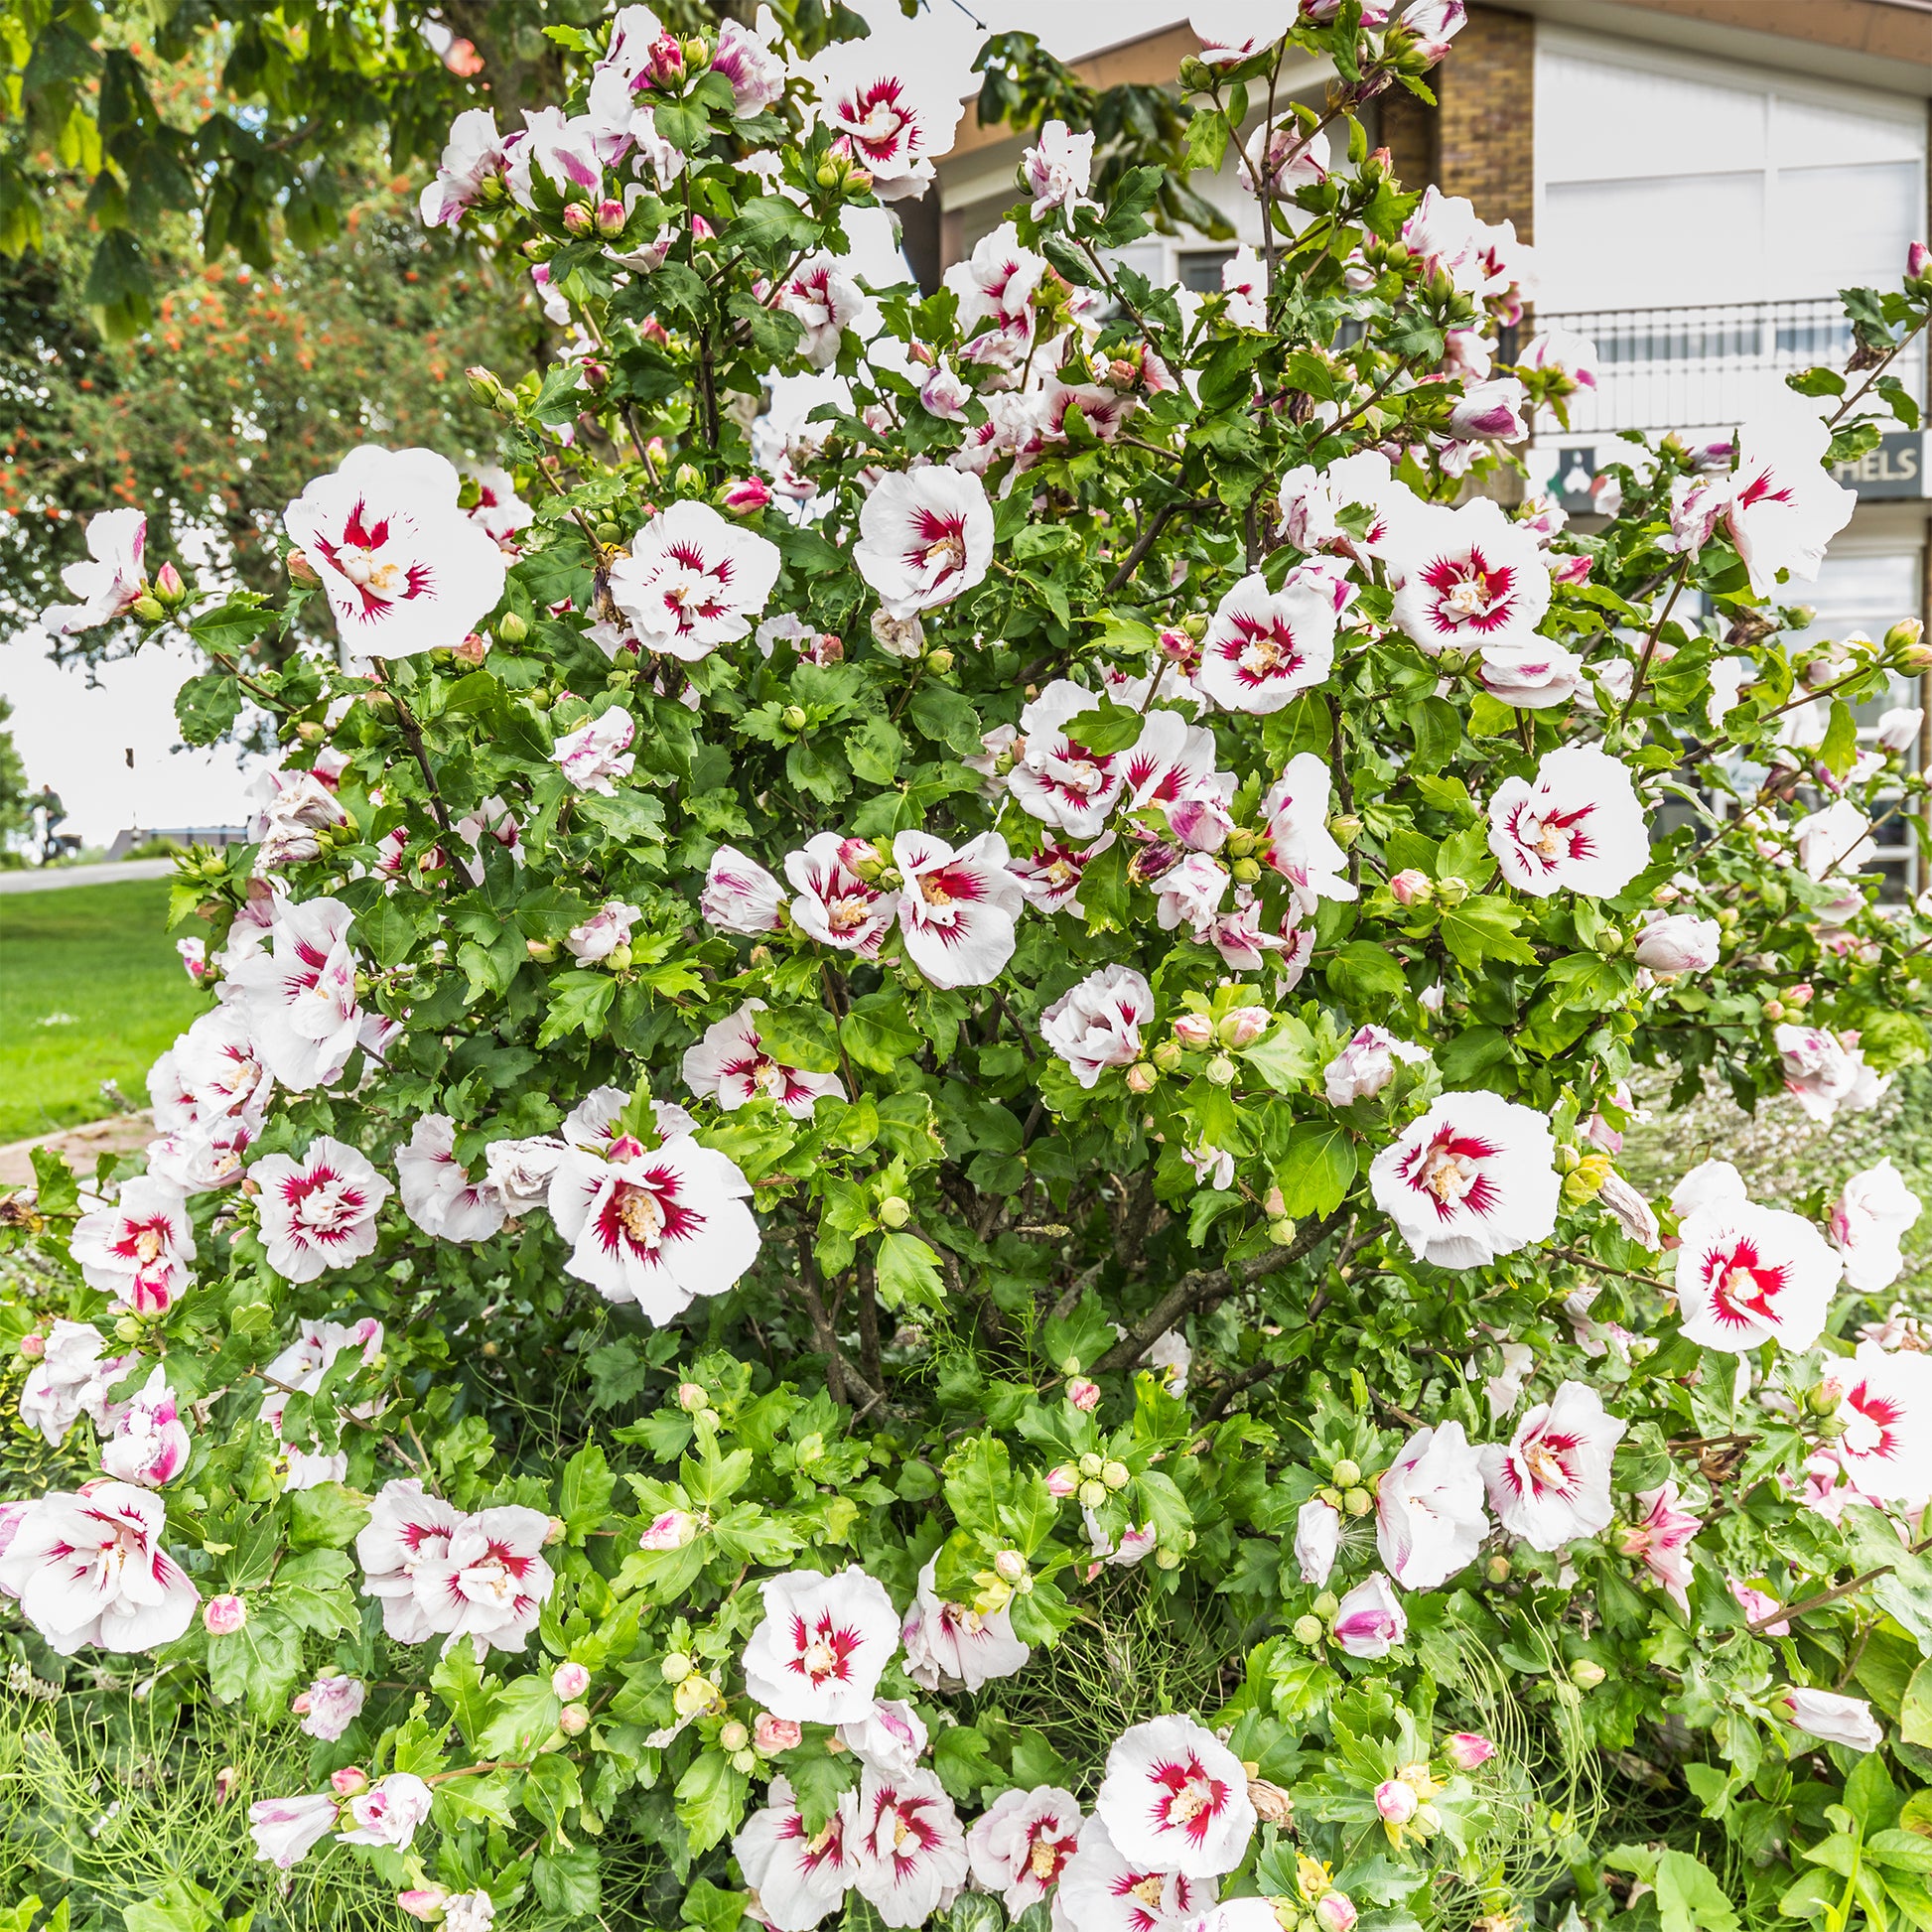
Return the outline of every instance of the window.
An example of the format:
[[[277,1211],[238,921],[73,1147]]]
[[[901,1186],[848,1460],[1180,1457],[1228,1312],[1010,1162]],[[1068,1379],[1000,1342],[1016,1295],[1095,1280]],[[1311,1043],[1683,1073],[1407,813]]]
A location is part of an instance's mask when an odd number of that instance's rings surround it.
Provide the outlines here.
[[[1552,313],[1830,297],[1843,285],[1892,280],[1923,221],[1926,142],[1924,103],[1544,27],[1538,34],[1536,96],[1540,308]]]

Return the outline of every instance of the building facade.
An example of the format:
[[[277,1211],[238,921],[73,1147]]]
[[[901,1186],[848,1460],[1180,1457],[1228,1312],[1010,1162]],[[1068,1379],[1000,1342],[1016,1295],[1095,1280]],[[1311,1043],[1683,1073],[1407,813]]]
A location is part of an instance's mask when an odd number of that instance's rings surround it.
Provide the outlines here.
[[[1837,291],[1897,282],[1909,243],[1932,232],[1927,134],[1932,131],[1932,0],[1506,0],[1476,6],[1433,81],[1435,107],[1403,94],[1379,103],[1372,131],[1407,184],[1433,181],[1537,245],[1536,328],[1572,328],[1596,340],[1601,364],[1596,392],[1574,398],[1568,427],[1543,420],[1527,453],[1532,483],[1587,514],[1595,473],[1625,429],[1725,433],[1798,367],[1844,359],[1851,345]],[[1912,611],[1932,619],[1932,447],[1923,428],[1887,436],[1881,449],[1841,476],[1860,495],[1858,511],[1804,596],[1823,635],[1877,629]],[[969,110],[952,154],[939,165],[941,263],[962,258],[1010,205],[1022,143],[1002,129],[980,129]],[[1183,22],[1075,64],[1094,84],[1168,79],[1197,44]],[[1152,278],[1215,290],[1230,245],[1186,235],[1149,240],[1127,256]],[[1240,241],[1260,242],[1258,211],[1228,171],[1194,186],[1225,212]],[[1333,75],[1323,63],[1304,62],[1284,76],[1294,97],[1319,103]],[[1898,372],[1923,406],[1928,392],[1924,342]],[[1899,847],[1880,859],[1914,890],[1923,870]]]

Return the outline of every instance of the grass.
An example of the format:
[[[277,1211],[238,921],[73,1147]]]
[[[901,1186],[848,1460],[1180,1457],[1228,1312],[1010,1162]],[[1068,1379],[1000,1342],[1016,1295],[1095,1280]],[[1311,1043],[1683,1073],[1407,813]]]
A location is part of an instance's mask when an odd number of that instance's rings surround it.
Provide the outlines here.
[[[104,1117],[114,1110],[101,1096],[101,1082],[111,1079],[132,1100],[144,1102],[146,1070],[206,1004],[188,979],[165,925],[169,884],[166,879],[0,896],[0,1145]]]

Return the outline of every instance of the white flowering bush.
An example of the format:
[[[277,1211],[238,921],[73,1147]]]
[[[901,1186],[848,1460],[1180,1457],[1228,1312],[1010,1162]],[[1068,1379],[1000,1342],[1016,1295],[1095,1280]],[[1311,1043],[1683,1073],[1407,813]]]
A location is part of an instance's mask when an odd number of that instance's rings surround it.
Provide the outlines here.
[[[1556,336],[1505,348],[1533,287],[1530,250],[1368,151],[1356,110],[1439,60],[1460,8],[1305,3],[1203,12],[1189,152],[1238,162],[1270,238],[1197,297],[1120,265],[1148,224],[1158,169],[1095,192],[1089,135],[1042,127],[1010,216],[929,296],[853,274],[843,212],[922,192],[958,111],[845,42],[802,55],[768,28],[679,40],[639,5],[564,43],[579,83],[515,132],[466,112],[422,212],[523,250],[563,345],[520,381],[471,372],[503,421],[503,468],[364,448],[288,506],[285,601],[209,593],[145,556],[138,512],[102,515],[58,626],[183,627],[209,659],[180,708],[199,742],[257,707],[287,748],[246,848],[183,862],[175,905],[208,1008],[152,1071],[156,1140],[79,1187],[55,1160],[6,1214],[18,1412],[0,1539],[16,1705],[1,1765],[15,1877],[82,1928],[363,1923],[958,1927],[959,1932],[1404,1932],[1421,1925],[1932,1922],[1932,1361],[1891,1291],[1919,1204],[1891,1167],[1818,1172],[1776,1207],[1707,1161],[1649,1200],[1616,1168],[1636,1068],[1821,1118],[1867,1107],[1925,1047],[1932,923],[1860,871],[1879,823],[1923,811],[1911,714],[1862,748],[1852,710],[1928,661],[1916,626],[1797,646],[1797,603],[1852,502],[1826,469],[1915,410],[1890,368],[1932,308],[1922,250],[1896,292],[1850,291],[1858,352],[1720,444],[1631,440],[1600,529],[1505,496],[1528,420],[1593,381],[1589,345]],[[1334,62],[1331,102],[1249,125],[1293,50]],[[327,605],[341,652],[261,669],[249,646]],[[822,372],[818,402],[782,437],[761,402],[768,380]]]

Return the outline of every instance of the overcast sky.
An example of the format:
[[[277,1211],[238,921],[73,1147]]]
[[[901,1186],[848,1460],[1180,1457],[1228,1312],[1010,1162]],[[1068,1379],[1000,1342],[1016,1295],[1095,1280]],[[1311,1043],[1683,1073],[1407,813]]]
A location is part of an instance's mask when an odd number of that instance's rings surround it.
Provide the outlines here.
[[[123,827],[165,828],[237,823],[244,815],[248,770],[229,749],[199,753],[178,748],[172,697],[191,667],[186,653],[149,647],[134,658],[89,672],[81,667],[61,669],[48,658],[46,636],[33,629],[0,643],[0,692],[15,705],[12,729],[34,786],[53,784],[70,815],[65,829],[103,846]],[[976,90],[970,67],[985,32],[1030,28],[1061,57],[1073,57],[1128,40],[1183,17],[1185,6],[1173,0],[974,0],[970,11],[957,0],[930,0],[917,22],[905,21],[895,0],[858,0],[859,9],[873,22],[876,43],[927,76],[952,76],[961,96]]]

